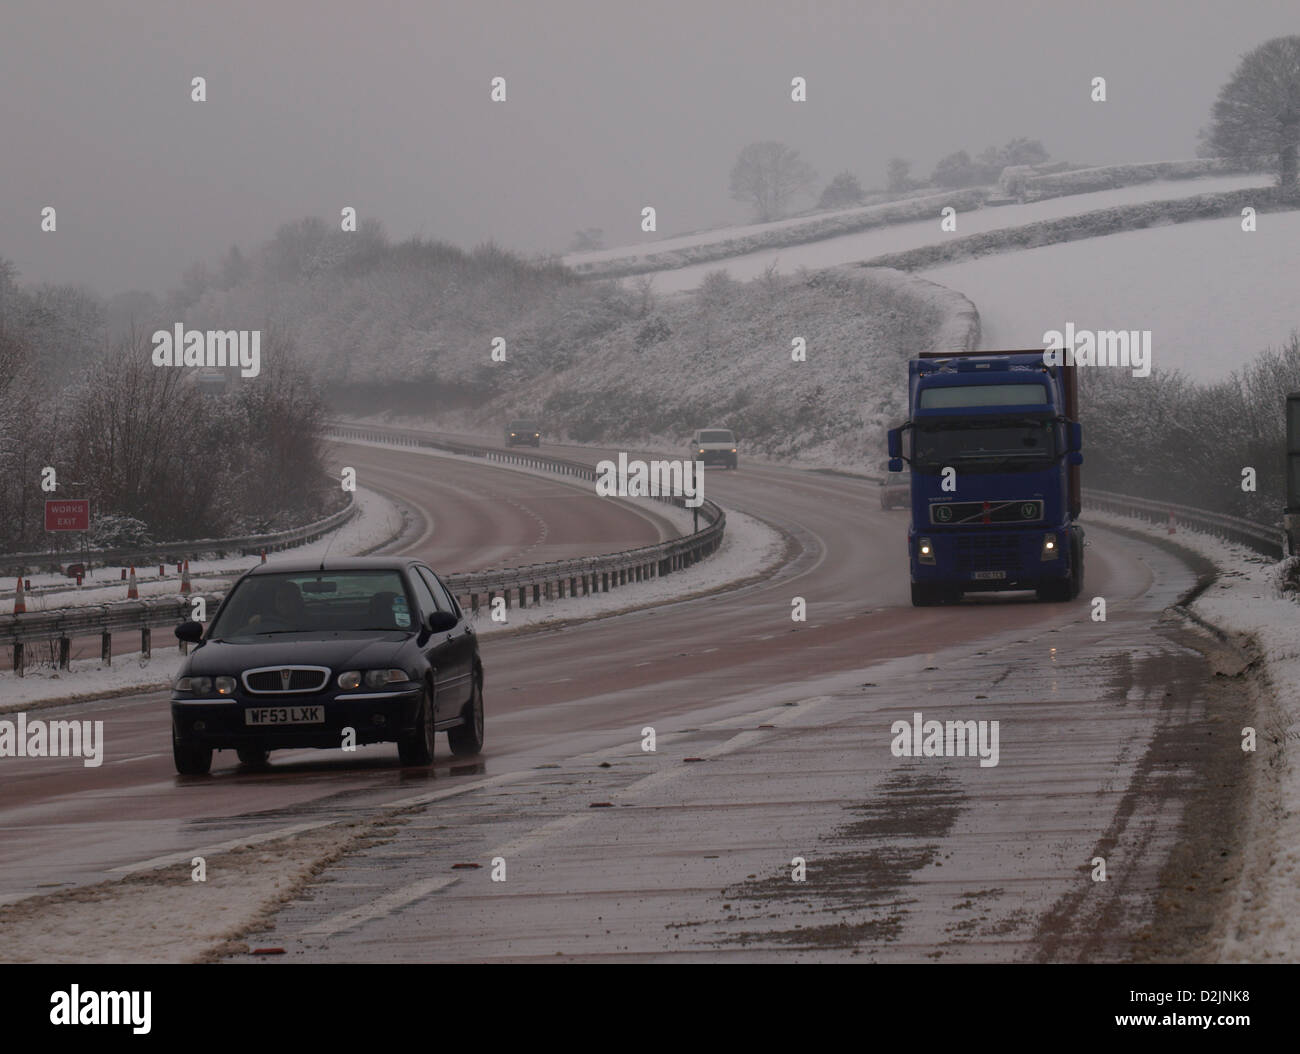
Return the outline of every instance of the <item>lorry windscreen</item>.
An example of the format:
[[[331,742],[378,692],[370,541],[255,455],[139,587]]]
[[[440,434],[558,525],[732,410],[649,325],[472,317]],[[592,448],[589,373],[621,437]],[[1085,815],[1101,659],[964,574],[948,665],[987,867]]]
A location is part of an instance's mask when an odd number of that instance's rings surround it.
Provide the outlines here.
[[[915,471],[935,475],[945,467],[954,467],[959,472],[992,473],[1036,470],[1049,464],[1057,457],[1055,427],[1050,419],[1025,418],[1011,420],[1000,418],[975,420],[934,419],[914,428],[912,466]]]

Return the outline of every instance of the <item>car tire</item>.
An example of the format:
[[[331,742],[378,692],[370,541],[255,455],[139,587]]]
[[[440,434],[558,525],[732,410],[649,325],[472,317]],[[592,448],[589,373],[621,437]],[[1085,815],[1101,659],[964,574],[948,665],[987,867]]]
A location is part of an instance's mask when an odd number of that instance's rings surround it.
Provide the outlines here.
[[[481,752],[484,740],[484,711],[481,674],[476,672],[472,697],[463,711],[464,724],[453,728],[448,731],[449,746],[453,754],[460,756],[474,755]]]
[[[269,760],[269,750],[255,746],[241,746],[236,749],[237,756],[241,764],[250,768],[258,769],[267,767]]]
[[[402,764],[406,766],[426,766],[432,763],[434,756],[434,747],[436,734],[434,730],[434,695],[427,686],[423,694],[420,713],[417,718],[416,728],[400,737],[398,741],[398,753]]]
[[[210,773],[213,751],[212,747],[201,745],[192,741],[179,738],[173,727],[173,754],[176,771],[181,775],[204,775]]]

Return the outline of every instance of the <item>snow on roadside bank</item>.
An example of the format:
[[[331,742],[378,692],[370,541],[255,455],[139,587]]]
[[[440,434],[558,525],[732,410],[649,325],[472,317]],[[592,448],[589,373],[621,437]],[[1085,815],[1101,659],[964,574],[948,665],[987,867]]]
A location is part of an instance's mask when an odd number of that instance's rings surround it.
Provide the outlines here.
[[[485,605],[474,619],[475,628],[486,633],[603,617],[637,608],[680,600],[694,594],[711,591],[770,570],[780,559],[786,543],[779,533],[751,516],[725,509],[726,523],[722,548],[694,567],[665,576],[627,585],[603,593],[552,601],[536,608],[510,607],[505,624],[491,621]],[[545,470],[423,448],[415,448],[377,442],[347,439],[348,444],[394,449],[514,471],[555,480],[567,478]],[[683,536],[695,529],[692,510],[645,498],[647,510],[672,522]],[[639,499],[620,498],[633,504]]]
[[[1088,519],[1101,525],[1110,523],[1175,542],[1210,559],[1222,570],[1219,578],[1188,607],[1200,618],[1237,639],[1252,642],[1262,660],[1274,707],[1272,715],[1260,714],[1254,761],[1267,767],[1256,774],[1260,780],[1277,780],[1278,814],[1269,817],[1262,809],[1255,815],[1262,827],[1253,833],[1255,885],[1242,891],[1239,909],[1219,952],[1222,961],[1241,962],[1295,961],[1300,942],[1300,768],[1295,759],[1300,740],[1300,606],[1280,591],[1281,566],[1246,548],[1179,526],[1177,535],[1169,539],[1164,525],[1089,511]],[[1276,743],[1281,765],[1268,766],[1269,751]]]
[[[395,503],[375,492],[359,487],[355,495],[359,513],[338,530],[312,542],[271,553],[267,559],[306,558],[322,555],[327,549],[335,555],[355,555],[371,551],[396,537],[403,525],[402,511]],[[93,568],[80,589],[58,574],[37,574],[25,576],[34,588],[51,585],[68,585],[66,589],[28,593],[25,603],[29,612],[105,604],[126,599],[127,585],[120,577],[120,568]],[[217,559],[190,560],[191,576],[204,576],[192,583],[194,592],[222,591],[234,577],[260,562],[260,557],[248,555]],[[172,563],[163,579],[157,578],[156,565],[136,567],[139,598],[178,596],[181,578]],[[5,601],[0,601],[6,612],[11,609]]]

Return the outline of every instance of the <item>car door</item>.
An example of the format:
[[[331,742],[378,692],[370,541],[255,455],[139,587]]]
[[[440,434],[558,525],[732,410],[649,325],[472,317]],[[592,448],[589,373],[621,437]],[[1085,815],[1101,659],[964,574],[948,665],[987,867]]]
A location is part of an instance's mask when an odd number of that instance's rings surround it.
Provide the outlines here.
[[[458,650],[449,631],[431,632],[428,628],[428,618],[438,610],[432,591],[416,569],[412,568],[410,578],[416,601],[421,629],[417,639],[422,652],[434,671],[435,690],[435,720],[445,720],[455,715],[463,703],[463,670],[458,669]]]
[[[425,588],[431,593],[437,610],[448,612],[457,618],[457,624],[449,631],[440,635],[446,648],[447,690],[446,713],[439,716],[454,717],[472,696],[473,682],[473,662],[476,649],[473,628],[433,572],[423,565],[417,565],[416,570]]]

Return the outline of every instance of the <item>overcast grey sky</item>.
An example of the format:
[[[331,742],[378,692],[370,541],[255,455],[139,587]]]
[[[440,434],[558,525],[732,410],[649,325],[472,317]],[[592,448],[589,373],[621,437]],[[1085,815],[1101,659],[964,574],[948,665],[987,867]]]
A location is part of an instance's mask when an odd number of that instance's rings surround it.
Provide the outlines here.
[[[1300,32],[1300,6],[1293,0],[882,2],[878,0],[431,0],[425,2],[254,0],[70,3],[59,0],[2,0],[0,21],[0,255],[15,262],[24,281],[82,282],[107,295],[130,289],[166,290],[195,259],[213,261],[235,243],[250,249],[282,223],[311,213],[336,219],[345,204],[382,221],[391,237],[434,236],[468,247],[489,239],[524,252],[563,251],[577,227],[602,226],[610,245],[649,240],[638,228],[642,205],[658,208],[659,237],[748,218],[727,193],[729,166],[745,143],[763,139],[784,140],[819,170],[819,185],[844,168],[855,172],[865,186],[881,185],[888,157],[907,156],[923,176],[943,154],[1023,136],[1041,139],[1054,157],[1103,163],[1192,157],[1215,94],[1245,51],[1273,36]],[[796,74],[808,78],[809,102],[791,103],[789,84]],[[40,209],[57,207],[58,233],[40,232]],[[1107,77],[1108,102],[1088,100],[1093,76]],[[508,102],[489,101],[490,79],[507,78]],[[207,78],[208,102],[190,102],[190,79]]]

